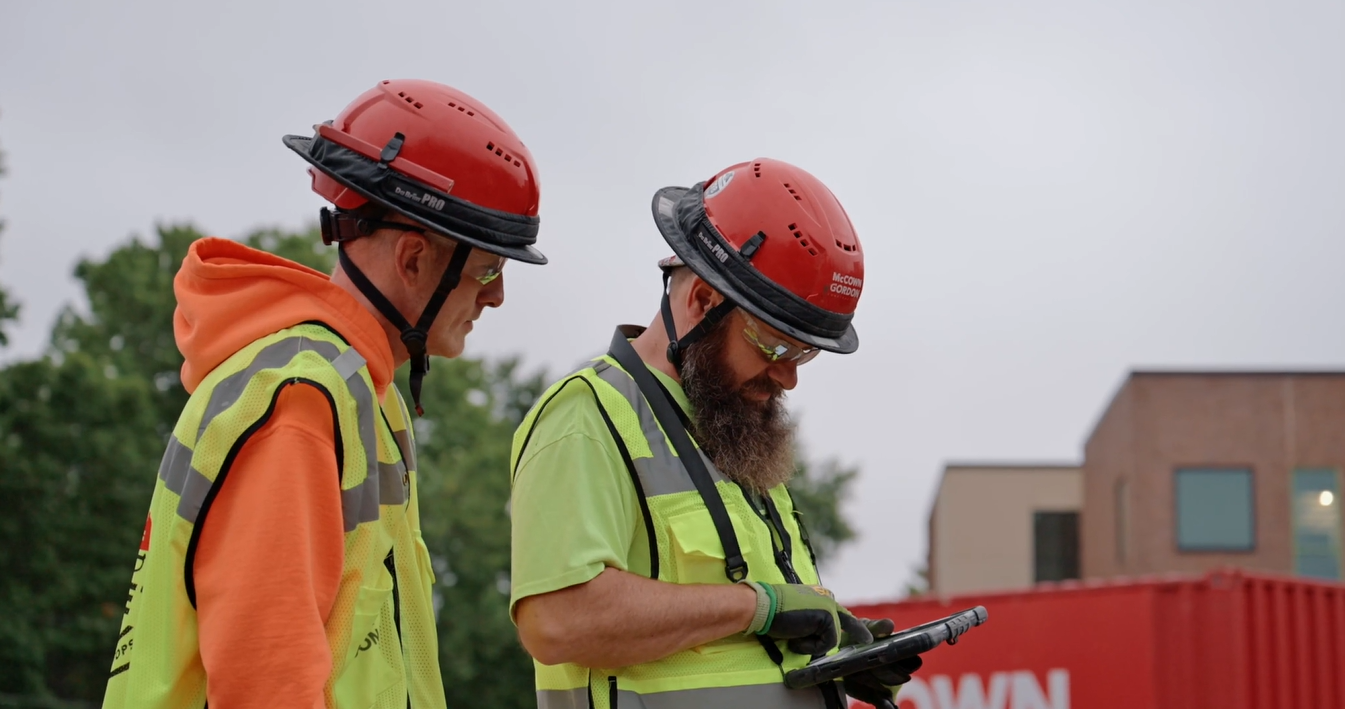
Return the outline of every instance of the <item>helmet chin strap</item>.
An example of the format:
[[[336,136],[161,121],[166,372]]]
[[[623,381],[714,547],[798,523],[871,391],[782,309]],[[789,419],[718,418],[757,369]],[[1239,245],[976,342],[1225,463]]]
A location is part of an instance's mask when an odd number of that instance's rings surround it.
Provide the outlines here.
[[[420,401],[422,380],[429,370],[430,363],[427,348],[428,332],[451,291],[459,284],[462,272],[472,248],[464,243],[458,242],[435,291],[413,326],[392,303],[386,298],[349,257],[344,242],[338,252],[340,265],[358,289],[390,323],[400,331],[400,338],[409,353],[411,366],[410,387],[415,410],[419,416],[423,416],[423,408]]]
[[[737,306],[727,298],[708,311],[700,322],[681,338],[677,337],[670,301],[670,272],[664,272],[664,291],[661,303],[662,318],[669,341],[666,355],[669,361],[680,374],[685,351],[693,344],[704,337],[730,312]]]

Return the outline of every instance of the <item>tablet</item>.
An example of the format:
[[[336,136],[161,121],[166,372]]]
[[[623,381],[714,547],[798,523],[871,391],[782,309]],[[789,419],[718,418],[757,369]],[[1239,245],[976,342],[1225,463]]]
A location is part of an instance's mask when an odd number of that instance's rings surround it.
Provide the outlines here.
[[[972,628],[987,621],[987,611],[982,605],[932,622],[897,632],[868,645],[845,647],[835,654],[816,659],[807,666],[785,673],[785,683],[788,688],[797,689],[812,686],[925,653],[942,643],[955,644],[960,636]]]

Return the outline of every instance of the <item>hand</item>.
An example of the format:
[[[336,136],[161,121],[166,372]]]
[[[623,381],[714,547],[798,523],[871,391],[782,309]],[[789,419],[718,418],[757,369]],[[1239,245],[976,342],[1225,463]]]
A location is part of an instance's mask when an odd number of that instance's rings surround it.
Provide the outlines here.
[[[791,652],[812,657],[826,653],[837,646],[842,630],[848,635],[867,632],[850,614],[838,605],[830,591],[822,587],[797,584],[765,584],[747,581],[758,592],[759,611],[747,631],[780,640],[787,640],[787,647]]]
[[[896,688],[910,681],[912,674],[922,666],[922,660],[918,655],[883,666],[845,677],[843,682],[846,693],[852,698],[871,704],[878,709],[895,709]],[[888,619],[874,620],[856,619],[858,627],[853,632],[848,628],[840,646],[861,645],[890,636],[894,630],[894,623]]]

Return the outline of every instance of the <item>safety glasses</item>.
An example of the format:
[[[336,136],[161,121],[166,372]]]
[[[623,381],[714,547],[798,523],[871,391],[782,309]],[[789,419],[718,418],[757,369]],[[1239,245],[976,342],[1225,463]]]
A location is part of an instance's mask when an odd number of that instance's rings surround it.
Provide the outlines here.
[[[497,257],[493,262],[477,266],[467,266],[464,270],[464,275],[472,278],[480,283],[484,286],[489,284],[500,277],[507,260],[505,257]]]
[[[821,352],[820,348],[799,346],[767,330],[765,326],[756,320],[744,310],[739,309],[746,323],[742,331],[744,338],[756,347],[767,361],[773,363],[785,361],[800,365],[804,364],[812,360]]]

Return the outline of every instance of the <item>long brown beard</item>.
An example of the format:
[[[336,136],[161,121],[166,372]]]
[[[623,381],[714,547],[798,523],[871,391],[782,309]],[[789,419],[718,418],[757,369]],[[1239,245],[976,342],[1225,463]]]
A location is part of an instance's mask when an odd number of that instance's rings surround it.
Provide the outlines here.
[[[763,492],[788,481],[794,472],[793,438],[794,427],[784,404],[784,390],[764,373],[734,388],[726,361],[728,337],[731,331],[727,318],[685,352],[681,371],[683,388],[693,412],[692,434],[714,464],[727,477],[758,492]],[[746,399],[746,393],[770,393],[770,398],[762,402]]]

